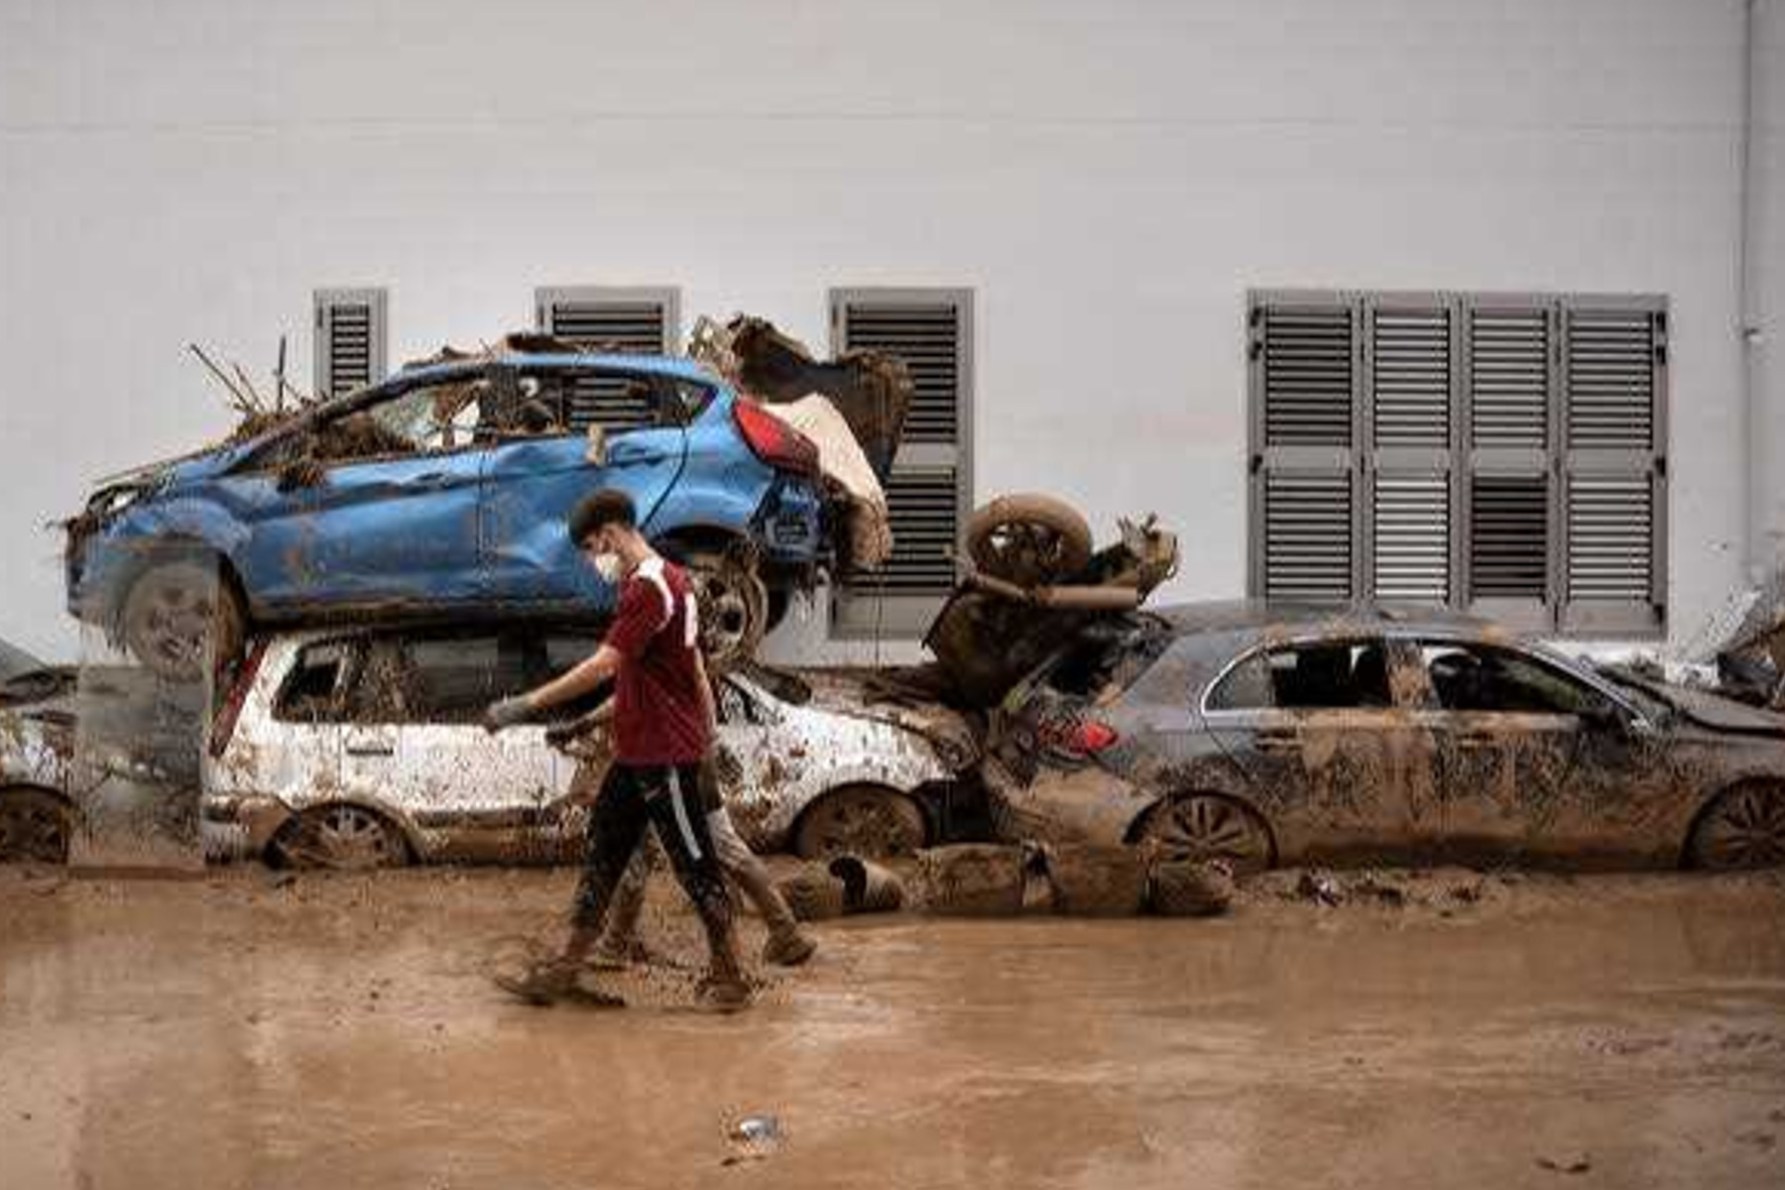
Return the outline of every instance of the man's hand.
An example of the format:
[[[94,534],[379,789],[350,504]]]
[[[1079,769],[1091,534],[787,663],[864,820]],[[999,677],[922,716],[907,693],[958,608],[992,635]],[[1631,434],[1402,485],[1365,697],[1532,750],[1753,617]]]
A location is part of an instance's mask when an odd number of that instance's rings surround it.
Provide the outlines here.
[[[535,707],[525,694],[493,701],[486,709],[483,716],[483,724],[486,730],[492,734],[527,721],[535,714]]]

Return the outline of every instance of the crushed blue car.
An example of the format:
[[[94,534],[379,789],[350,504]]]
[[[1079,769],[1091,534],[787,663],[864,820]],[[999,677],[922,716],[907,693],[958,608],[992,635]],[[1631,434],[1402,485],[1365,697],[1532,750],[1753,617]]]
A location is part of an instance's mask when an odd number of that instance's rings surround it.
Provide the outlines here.
[[[788,593],[812,583],[833,558],[834,527],[812,443],[700,365],[679,358],[599,354],[549,341],[495,354],[414,365],[373,386],[281,416],[250,417],[222,446],[105,481],[69,527],[66,562],[69,607],[164,675],[189,677],[201,671],[207,647],[231,656],[250,629],[349,619],[466,619],[483,615],[603,618],[615,592],[595,576],[562,529],[575,501],[599,487],[618,487],[633,496],[644,532],[666,553],[689,565],[700,585],[709,653],[720,666],[749,654],[786,605]]]

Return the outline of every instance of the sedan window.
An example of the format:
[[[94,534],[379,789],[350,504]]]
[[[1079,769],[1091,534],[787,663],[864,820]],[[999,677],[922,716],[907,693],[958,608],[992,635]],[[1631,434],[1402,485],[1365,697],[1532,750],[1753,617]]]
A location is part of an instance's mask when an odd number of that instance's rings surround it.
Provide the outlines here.
[[[355,684],[352,714],[357,721],[369,723],[466,724],[479,722],[488,703],[528,689],[524,650],[507,640],[485,635],[426,638],[385,637],[372,643],[362,679]]]
[[[1362,640],[1309,642],[1252,653],[1230,669],[1210,693],[1206,704],[1210,710],[1276,709],[1337,709],[1387,707],[1392,704],[1385,643],[1372,638]]]
[[[1580,715],[1612,709],[1610,701],[1600,692],[1534,657],[1512,648],[1472,643],[1423,643],[1419,651],[1437,704],[1447,710]]]

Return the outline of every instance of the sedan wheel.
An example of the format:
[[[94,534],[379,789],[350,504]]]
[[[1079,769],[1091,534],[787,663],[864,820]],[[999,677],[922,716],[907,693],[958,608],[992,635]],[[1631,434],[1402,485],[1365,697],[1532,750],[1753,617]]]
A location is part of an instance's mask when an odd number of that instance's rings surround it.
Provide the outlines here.
[[[408,851],[399,831],[381,816],[360,806],[345,804],[305,810],[282,830],[272,846],[276,858],[289,867],[364,870],[402,866],[408,862]]]
[[[0,795],[0,863],[30,863],[61,864],[67,861],[72,833],[72,821],[66,806],[47,794],[33,790],[20,790]]]
[[[1194,794],[1169,798],[1148,817],[1139,842],[1153,846],[1162,860],[1172,862],[1224,859],[1236,873],[1252,873],[1269,867],[1273,859],[1269,832],[1257,815],[1238,803],[1216,795]]]
[[[1753,784],[1737,787],[1719,796],[1694,830],[1688,853],[1694,866],[1715,870],[1749,869],[1785,865],[1785,784]]]
[[[824,859],[842,855],[854,855],[866,858],[909,856],[922,848],[927,838],[923,813],[910,798],[892,789],[858,786],[836,790],[815,801],[802,815],[794,842],[795,852],[804,859]]]

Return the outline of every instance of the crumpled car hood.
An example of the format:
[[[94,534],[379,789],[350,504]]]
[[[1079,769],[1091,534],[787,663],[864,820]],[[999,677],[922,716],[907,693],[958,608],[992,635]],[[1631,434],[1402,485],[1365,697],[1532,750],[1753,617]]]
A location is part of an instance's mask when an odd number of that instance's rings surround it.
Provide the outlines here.
[[[977,736],[963,715],[939,704],[908,704],[877,700],[864,678],[844,672],[820,670],[802,670],[799,675],[812,689],[811,706],[836,714],[888,723],[920,734],[943,750],[944,758],[951,766],[959,768],[971,763],[978,755]]]

